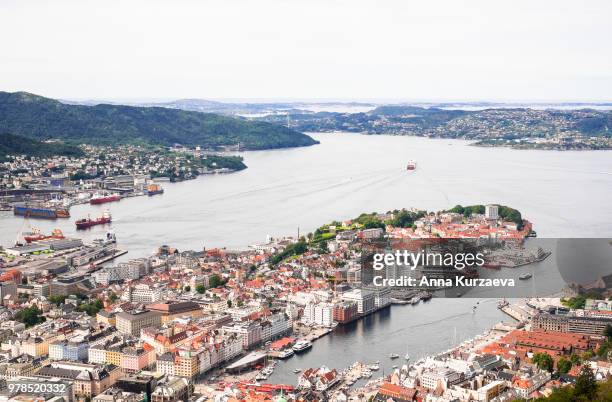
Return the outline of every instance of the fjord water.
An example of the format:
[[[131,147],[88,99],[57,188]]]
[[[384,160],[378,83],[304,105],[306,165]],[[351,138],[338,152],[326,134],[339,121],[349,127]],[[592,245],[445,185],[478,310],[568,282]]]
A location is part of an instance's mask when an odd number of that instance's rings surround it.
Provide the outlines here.
[[[373,136],[340,133],[312,134],[321,144],[309,147],[278,150],[244,152],[247,170],[227,175],[211,175],[180,183],[164,183],[165,194],[152,197],[136,197],[98,206],[80,205],[71,208],[72,219],[54,221],[32,220],[32,224],[47,232],[58,226],[69,236],[79,235],[89,239],[102,236],[107,229],[101,225],[77,234],[73,220],[90,215],[97,218],[107,207],[113,215],[112,227],[121,246],[129,250],[126,259],[148,255],[159,245],[168,244],[183,249],[200,249],[204,246],[237,248],[264,241],[267,235],[296,235],[298,228],[304,234],[331,220],[352,218],[363,212],[384,211],[405,207],[438,210],[460,204],[497,203],[517,208],[532,222],[540,237],[612,237],[612,151],[544,151],[473,147],[467,141],[391,136]],[[11,246],[23,225],[23,217],[13,217],[12,212],[0,212],[1,245]],[[409,159],[417,162],[417,171],[407,172],[404,167]]]
[[[104,235],[107,227],[97,226],[87,231],[75,232],[74,220],[90,215],[97,218],[107,207],[113,215],[112,227],[121,248],[130,250],[124,259],[150,255],[161,243],[184,249],[197,249],[215,247],[242,248],[252,243],[265,241],[266,235],[296,235],[298,226],[302,235],[329,221],[355,217],[361,213],[413,207],[430,210],[446,209],[458,204],[498,203],[516,208],[533,223],[540,237],[612,237],[612,151],[571,151],[565,152],[473,147],[467,141],[405,137],[331,133],[313,135],[321,144],[304,148],[249,152],[243,153],[248,169],[234,174],[203,176],[191,181],[164,184],[165,192],[162,196],[132,198],[99,206],[82,205],[71,208],[72,219],[52,221],[32,220],[32,224],[47,232],[58,226],[67,235],[92,239]],[[417,306],[395,306],[335,331],[334,335],[317,341],[314,349],[280,364],[270,381],[295,383],[294,368],[315,367],[324,364],[341,369],[358,359],[370,362],[380,360],[387,374],[394,363],[388,359],[389,353],[408,354],[414,357],[443,350],[465,339],[481,333],[506,317],[496,308],[494,299],[483,300],[473,315],[474,299],[435,299]],[[0,211],[0,245],[11,246],[24,223],[23,218]],[[407,172],[404,167],[409,160],[417,161],[417,171]]]

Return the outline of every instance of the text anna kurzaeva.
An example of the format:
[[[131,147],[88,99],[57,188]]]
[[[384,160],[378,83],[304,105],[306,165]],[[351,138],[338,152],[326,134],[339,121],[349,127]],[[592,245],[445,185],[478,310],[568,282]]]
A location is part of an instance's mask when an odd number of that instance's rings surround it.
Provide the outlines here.
[[[375,271],[381,271],[389,267],[405,267],[413,271],[418,267],[451,267],[459,271],[469,267],[482,267],[485,262],[483,253],[433,253],[424,251],[414,252],[403,250],[397,250],[391,253],[377,253],[373,255],[373,262],[372,266]],[[515,280],[511,278],[476,278],[459,275],[452,278],[430,278],[425,274],[418,278],[406,275],[401,275],[397,277],[388,278],[381,275],[373,277],[373,285],[377,286],[408,287],[472,287],[476,286],[483,287],[515,287]]]

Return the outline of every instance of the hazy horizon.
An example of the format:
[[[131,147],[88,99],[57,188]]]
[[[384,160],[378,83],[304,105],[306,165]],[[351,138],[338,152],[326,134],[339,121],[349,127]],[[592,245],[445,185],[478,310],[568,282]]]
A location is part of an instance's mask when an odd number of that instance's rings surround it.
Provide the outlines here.
[[[347,0],[311,0],[307,2],[275,0],[212,0],[204,2],[193,0],[137,0],[126,2],[111,0],[4,1],[0,2],[0,36],[5,38],[0,59],[0,88],[7,91],[25,91],[60,99],[340,99],[349,100],[370,99],[421,102],[491,101],[496,102],[607,102],[612,95],[612,27],[612,2],[502,0],[461,2],[442,0],[426,2]]]

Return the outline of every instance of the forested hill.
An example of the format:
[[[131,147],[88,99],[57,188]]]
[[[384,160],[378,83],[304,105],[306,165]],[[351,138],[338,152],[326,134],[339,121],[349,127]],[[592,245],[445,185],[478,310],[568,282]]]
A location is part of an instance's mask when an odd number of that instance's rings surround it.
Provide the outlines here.
[[[59,143],[51,143],[43,142],[23,137],[5,133],[0,133],[0,163],[6,159],[6,155],[23,155],[45,157],[56,155],[75,156],[80,156],[84,155],[83,151],[77,147]]]
[[[256,122],[214,114],[156,107],[139,107],[101,104],[93,106],[73,105],[65,104],[55,100],[23,92],[9,93],[0,91],[0,133],[5,132],[40,140],[51,139],[61,139],[67,142],[76,143],[105,144],[142,143],[169,145],[176,143],[191,146],[216,147],[240,144],[243,149],[267,149],[315,145],[317,141],[306,135],[283,126],[260,121]]]

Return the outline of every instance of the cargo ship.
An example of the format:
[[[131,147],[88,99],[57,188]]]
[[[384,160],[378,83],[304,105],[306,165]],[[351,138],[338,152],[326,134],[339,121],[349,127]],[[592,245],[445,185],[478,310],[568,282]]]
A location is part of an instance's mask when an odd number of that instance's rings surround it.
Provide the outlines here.
[[[151,196],[164,193],[164,190],[160,185],[156,184],[151,184],[147,186],[147,193],[150,197]]]
[[[60,229],[54,229],[50,235],[45,235],[41,233],[39,229],[33,229],[32,232],[23,233],[23,237],[27,244],[36,241],[51,239],[64,239],[65,237]]]
[[[94,194],[90,200],[90,204],[94,205],[106,203],[111,202],[120,201],[122,197],[118,194]]]
[[[68,209],[60,207],[50,207],[42,205],[38,205],[23,203],[19,203],[14,205],[13,209],[14,215],[16,215],[34,218],[49,219],[65,218],[69,218],[70,216]]]
[[[416,169],[416,162],[412,161],[408,161],[406,169],[409,171],[417,170]]]
[[[110,223],[112,219],[109,211],[104,211],[103,215],[99,218],[95,219],[86,218],[78,220],[75,223],[77,229],[86,229],[96,225],[101,225],[105,224]]]

